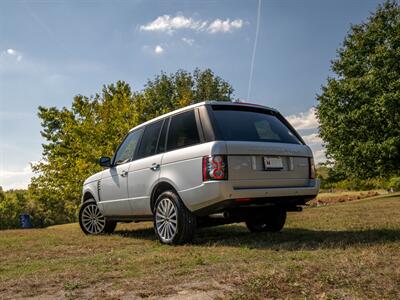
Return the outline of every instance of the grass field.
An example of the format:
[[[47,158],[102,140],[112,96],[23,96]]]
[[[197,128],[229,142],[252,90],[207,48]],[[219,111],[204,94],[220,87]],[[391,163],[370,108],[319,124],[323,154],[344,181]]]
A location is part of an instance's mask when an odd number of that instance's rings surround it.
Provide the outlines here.
[[[301,213],[290,213],[284,230],[279,233],[252,234],[241,224],[218,227],[200,230],[193,244],[176,247],[164,246],[155,240],[150,223],[136,223],[118,225],[116,233],[108,236],[84,236],[76,223],[42,229],[0,231],[0,299],[32,297],[39,299],[68,298],[135,299],[145,298],[196,299],[232,299],[282,298],[297,299],[400,299],[400,194],[394,194],[306,209]]]

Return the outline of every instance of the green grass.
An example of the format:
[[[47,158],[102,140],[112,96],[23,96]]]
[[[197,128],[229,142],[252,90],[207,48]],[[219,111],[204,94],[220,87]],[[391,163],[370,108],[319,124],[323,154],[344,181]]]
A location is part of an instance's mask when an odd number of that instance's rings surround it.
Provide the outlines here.
[[[108,236],[84,236],[76,223],[41,229],[0,231],[0,299],[36,296],[40,297],[91,298],[111,299],[140,297],[191,296],[197,295],[213,298],[248,299],[266,298],[323,299],[363,298],[390,299],[400,298],[400,195],[386,195],[372,198],[306,209],[301,213],[290,213],[284,230],[278,233],[252,234],[241,224],[237,224],[200,230],[193,244],[175,247],[165,246],[156,241],[150,223],[135,223],[118,225],[116,233]]]

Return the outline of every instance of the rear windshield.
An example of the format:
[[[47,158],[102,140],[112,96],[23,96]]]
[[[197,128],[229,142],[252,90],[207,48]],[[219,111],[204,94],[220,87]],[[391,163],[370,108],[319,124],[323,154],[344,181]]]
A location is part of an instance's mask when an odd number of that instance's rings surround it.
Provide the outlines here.
[[[275,116],[266,111],[252,108],[214,105],[216,106],[212,106],[216,125],[222,140],[239,141],[275,142],[281,143],[302,144],[299,140],[288,127]]]

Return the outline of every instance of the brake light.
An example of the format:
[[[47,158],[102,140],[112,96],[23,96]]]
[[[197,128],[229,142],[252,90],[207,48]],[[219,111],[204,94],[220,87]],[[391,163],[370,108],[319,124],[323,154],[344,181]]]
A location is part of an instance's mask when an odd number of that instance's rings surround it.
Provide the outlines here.
[[[309,158],[309,178],[311,179],[315,179],[316,177],[316,171],[315,167],[314,160],[313,158]]]
[[[214,156],[204,156],[203,159],[203,181],[214,180],[227,180],[228,178],[227,157],[223,155],[216,155]]]

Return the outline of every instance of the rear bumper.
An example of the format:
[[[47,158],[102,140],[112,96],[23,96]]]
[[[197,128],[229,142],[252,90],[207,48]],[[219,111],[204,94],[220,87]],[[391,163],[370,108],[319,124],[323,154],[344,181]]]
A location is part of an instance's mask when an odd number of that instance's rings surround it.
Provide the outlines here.
[[[226,205],[232,202],[231,199],[246,198],[258,198],[263,199],[267,204],[269,199],[271,203],[279,203],[279,199],[285,200],[292,198],[296,199],[300,202],[304,200],[303,202],[307,201],[315,197],[319,191],[320,181],[316,179],[314,180],[309,180],[308,186],[295,186],[265,187],[261,186],[239,187],[244,185],[236,184],[239,182],[225,181],[213,181],[205,182],[201,185],[187,190],[179,191],[179,194],[187,208],[193,212],[202,212],[207,211],[211,212],[220,210]]]

